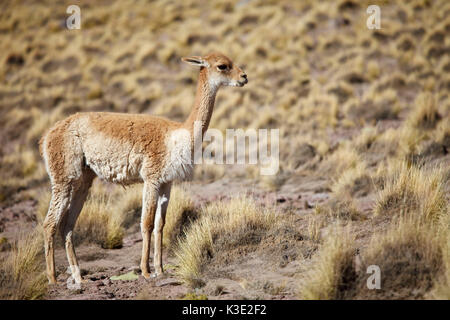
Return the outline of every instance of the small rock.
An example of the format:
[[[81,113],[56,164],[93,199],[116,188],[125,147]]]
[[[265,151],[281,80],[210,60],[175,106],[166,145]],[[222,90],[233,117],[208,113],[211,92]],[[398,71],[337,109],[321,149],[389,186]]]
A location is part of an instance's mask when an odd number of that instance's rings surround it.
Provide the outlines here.
[[[140,267],[138,266],[133,266],[129,268],[128,267],[128,271],[132,271],[137,274],[141,273],[140,272]]]
[[[277,203],[282,203],[286,202],[286,198],[281,196],[282,197],[279,197],[276,199]]]
[[[96,281],[104,279],[99,276],[101,275],[91,275],[89,278],[90,280],[95,282]]]
[[[156,280],[155,286],[160,287],[164,286],[173,285],[175,286],[180,285],[180,282],[173,278],[167,278],[169,279],[164,279],[157,281]]]
[[[103,285],[108,286],[113,282],[108,278],[106,279],[105,279],[102,281]]]

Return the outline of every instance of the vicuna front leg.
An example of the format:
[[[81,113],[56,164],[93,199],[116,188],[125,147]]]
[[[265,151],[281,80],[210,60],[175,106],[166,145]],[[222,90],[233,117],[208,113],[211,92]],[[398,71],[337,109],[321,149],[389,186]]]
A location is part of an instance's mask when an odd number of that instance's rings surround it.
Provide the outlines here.
[[[157,207],[158,189],[151,183],[145,181],[143,191],[143,203],[141,219],[141,231],[143,243],[142,246],[142,253],[140,266],[142,274],[145,278],[150,278],[149,263],[149,258],[151,237],[151,233],[154,227],[154,223],[155,215]]]
[[[171,184],[165,184],[160,188],[158,197],[156,215],[154,230],[154,258],[155,276],[161,275],[163,273],[162,262],[162,250],[163,234],[163,230],[165,223],[166,213],[170,197]]]

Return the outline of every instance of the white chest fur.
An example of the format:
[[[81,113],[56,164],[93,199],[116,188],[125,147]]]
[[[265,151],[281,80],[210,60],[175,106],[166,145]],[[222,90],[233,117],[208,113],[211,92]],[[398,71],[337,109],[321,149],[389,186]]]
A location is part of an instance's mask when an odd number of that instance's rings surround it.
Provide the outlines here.
[[[192,173],[193,166],[191,154],[191,133],[186,129],[176,129],[170,133],[166,138],[166,147],[167,152],[165,164],[163,171],[162,178],[163,182],[167,182],[175,180],[184,180],[190,177]]]

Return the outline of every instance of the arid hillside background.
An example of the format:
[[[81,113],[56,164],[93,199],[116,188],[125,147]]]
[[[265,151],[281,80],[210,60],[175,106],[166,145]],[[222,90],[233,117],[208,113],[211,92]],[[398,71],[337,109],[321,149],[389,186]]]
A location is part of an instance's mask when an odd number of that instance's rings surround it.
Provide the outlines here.
[[[412,299],[450,299],[449,201],[450,187],[450,1],[261,1],[251,0],[229,1],[170,0],[152,1],[17,1],[0,3],[0,299]],[[141,248],[139,225],[141,186],[123,188],[96,180],[75,229],[76,249],[85,281],[79,290],[67,285],[67,262],[61,240],[57,246],[58,285],[48,287],[45,272],[41,224],[49,203],[50,183],[38,151],[38,139],[57,121],[76,112],[101,111],[153,114],[180,121],[186,118],[193,103],[198,70],[180,62],[182,56],[205,55],[212,51],[222,51],[245,69],[250,82],[243,88],[225,88],[219,91],[210,127],[224,131],[228,128],[278,128],[280,132],[280,170],[276,176],[260,176],[257,166],[202,165],[196,168],[193,181],[173,187],[164,239],[166,274],[162,279],[145,281],[138,268]],[[73,3],[81,8],[81,30],[70,30],[65,28],[66,8]],[[381,29],[368,29],[366,8],[373,3],[381,7]],[[367,287],[368,265],[380,267],[382,288],[371,290]]]

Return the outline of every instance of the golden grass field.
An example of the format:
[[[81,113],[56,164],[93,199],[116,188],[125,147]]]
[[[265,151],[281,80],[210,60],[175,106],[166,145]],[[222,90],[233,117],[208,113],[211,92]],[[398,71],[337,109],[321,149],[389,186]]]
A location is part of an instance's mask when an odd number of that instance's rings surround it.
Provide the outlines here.
[[[399,1],[278,1],[236,0],[134,1],[122,0],[76,1],[81,9],[81,30],[65,29],[67,1],[16,1],[0,3],[0,296],[4,299],[435,299],[450,299],[450,234],[449,230],[450,156],[450,1]],[[140,255],[139,219],[143,186],[123,187],[96,181],[75,228],[76,248],[86,285],[76,292],[66,287],[68,265],[61,240],[57,248],[58,286],[47,286],[41,225],[50,199],[50,183],[37,147],[40,138],[55,122],[76,112],[101,111],[154,114],[180,121],[186,118],[193,103],[198,71],[181,63],[180,57],[205,54],[220,50],[242,66],[250,80],[242,89],[224,88],[219,92],[210,126],[224,132],[228,128],[278,128],[280,132],[280,169],[276,176],[260,176],[256,165],[234,166],[208,164],[196,167],[193,181],[179,184],[172,189],[164,241],[168,285],[142,279],[113,281],[108,278],[136,269]],[[366,28],[366,8],[373,3],[381,7],[381,30]],[[379,265],[381,272],[381,289],[369,290],[366,285],[369,265]]]

